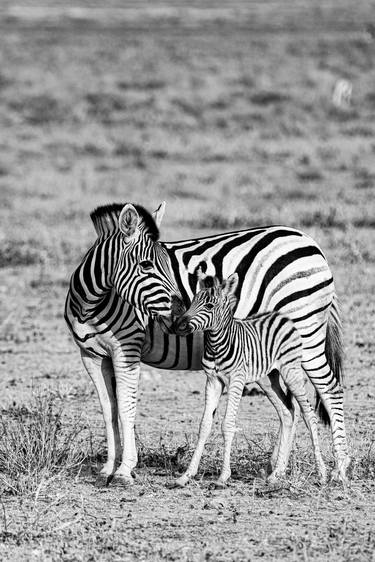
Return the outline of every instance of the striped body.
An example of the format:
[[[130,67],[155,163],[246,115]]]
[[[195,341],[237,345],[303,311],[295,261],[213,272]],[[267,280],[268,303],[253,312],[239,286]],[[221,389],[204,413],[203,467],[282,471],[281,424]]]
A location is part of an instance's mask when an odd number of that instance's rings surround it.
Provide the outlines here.
[[[229,380],[233,374],[240,372],[245,374],[245,383],[257,382],[261,378],[266,376],[274,369],[280,371],[287,365],[301,365],[302,355],[302,344],[300,335],[292,321],[286,316],[274,312],[272,313],[265,313],[242,320],[225,318],[226,324],[222,324],[221,328],[214,330],[208,330],[207,334],[203,361],[203,365],[213,361],[220,377]]]
[[[197,472],[204,446],[211,429],[213,415],[216,410],[220,396],[220,381],[228,386],[227,406],[222,428],[224,439],[224,460],[222,470],[217,485],[222,487],[231,475],[230,464],[231,443],[236,430],[235,423],[237,411],[245,384],[279,373],[287,388],[300,406],[311,434],[318,470],[322,481],[326,481],[326,470],[320,451],[317,430],[317,419],[305,392],[304,373],[302,366],[302,343],[300,335],[293,322],[287,317],[277,312],[264,313],[241,320],[235,319],[232,314],[236,304],[236,291],[239,276],[235,273],[221,284],[217,278],[204,276],[200,270],[199,275],[201,289],[194,298],[188,311],[180,317],[177,323],[177,331],[187,334],[201,329],[206,332],[203,362],[202,363],[207,377],[204,414],[201,421],[197,446],[188,469],[176,482],[176,486],[184,486]],[[274,481],[285,474],[287,461],[283,452],[284,447],[291,447],[288,434],[281,428],[281,445],[269,480]]]
[[[234,316],[241,318],[264,311],[278,310],[287,314],[294,320],[301,334],[304,345],[308,351],[312,344],[325,345],[325,328],[328,310],[334,299],[334,289],[333,278],[325,258],[318,246],[306,235],[292,228],[280,227],[266,227],[173,243],[161,243],[169,258],[175,281],[185,303],[189,304],[195,292],[197,280],[193,272],[198,264],[204,259],[207,263],[207,274],[214,274],[221,278],[225,278],[235,271],[239,274],[238,301]],[[81,284],[81,276],[77,273],[73,276],[66,304],[66,319],[78,345],[89,352],[103,357],[109,355],[106,349],[121,344],[131,326],[140,325],[145,334],[142,346],[142,362],[162,369],[199,370],[203,351],[203,339],[200,333],[187,339],[165,333],[157,320],[143,315],[131,305],[119,299],[114,288],[102,293],[99,302],[93,298],[89,311],[80,312],[80,298],[74,286]],[[88,269],[94,273],[101,268],[94,265]],[[316,353],[307,351],[306,355],[314,357]]]
[[[120,473],[130,480],[130,472],[136,462],[134,427],[137,392],[141,362],[161,369],[200,370],[203,353],[203,335],[198,332],[183,338],[174,332],[173,317],[182,313],[195,294],[197,279],[195,272],[198,264],[205,261],[208,276],[215,274],[221,279],[237,271],[239,279],[236,295],[237,303],[234,315],[241,319],[253,314],[276,310],[288,315],[295,323],[302,339],[303,351],[303,365],[330,415],[336,453],[346,458],[346,441],[342,415],[342,390],[340,395],[339,373],[332,372],[325,353],[327,342],[326,335],[331,323],[339,336],[341,330],[332,274],[322,251],[310,237],[295,229],[281,226],[262,227],[170,243],[159,241],[157,229],[162,215],[160,208],[151,217],[144,209],[127,204],[99,208],[92,215],[98,238],[72,276],[65,309],[65,319],[81,352],[83,362],[97,389],[107,429],[109,459],[101,472],[110,477],[121,457]],[[124,447],[122,453],[116,417],[120,417],[124,435]],[[266,392],[271,401],[279,400],[270,386]],[[332,393],[328,399],[322,399],[326,388]]]

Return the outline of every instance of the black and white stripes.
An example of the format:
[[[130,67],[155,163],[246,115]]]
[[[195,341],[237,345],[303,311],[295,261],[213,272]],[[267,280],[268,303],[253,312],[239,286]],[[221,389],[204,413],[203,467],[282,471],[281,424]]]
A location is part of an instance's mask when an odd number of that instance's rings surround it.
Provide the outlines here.
[[[196,268],[203,261],[206,265],[206,275],[215,275],[221,280],[236,272],[238,276],[235,316],[243,319],[249,315],[274,310],[287,314],[296,324],[302,339],[303,348],[302,365],[318,392],[321,409],[330,419],[340,475],[344,478],[348,459],[342,405],[340,346],[341,329],[332,275],[322,251],[312,239],[298,230],[279,226],[263,227],[168,243],[159,241],[158,230],[164,211],[164,204],[152,215],[136,204],[102,206],[91,215],[97,234],[97,239],[72,276],[66,303],[65,318],[81,351],[85,365],[97,387],[107,429],[109,459],[102,472],[104,478],[114,474],[117,462],[122,459],[115,476],[131,482],[130,470],[135,466],[136,458],[134,435],[135,397],[141,362],[163,369],[187,370],[200,369],[203,350],[203,337],[200,331],[183,338],[173,332],[173,315],[180,315],[189,306],[195,292],[197,283]],[[116,415],[120,417],[124,433],[124,451],[120,450]],[[269,385],[265,390],[272,403],[280,403],[275,390]],[[112,383],[115,379],[117,386],[115,393]],[[295,417],[290,422],[295,426]]]
[[[231,473],[230,466],[230,455],[231,445],[235,431],[236,414],[245,383],[256,382],[277,371],[301,408],[310,431],[318,470],[322,481],[326,480],[326,469],[320,453],[317,430],[317,418],[307,398],[302,363],[302,341],[300,335],[293,322],[287,317],[277,312],[262,313],[243,320],[234,319],[233,312],[235,305],[235,292],[239,276],[235,273],[221,284],[217,278],[200,276],[201,289],[195,296],[189,310],[176,322],[176,330],[184,335],[202,329],[206,334],[202,364],[207,376],[204,413],[201,421],[197,446],[187,471],[176,481],[176,485],[183,486],[196,474],[204,446],[211,429],[213,414],[218,406],[220,381],[227,383],[228,391],[226,412],[222,426],[224,439],[224,461],[220,477],[216,484],[220,486],[224,485]],[[289,452],[292,444],[289,440],[291,436],[281,418],[280,440],[277,453],[269,480],[274,481],[285,474]]]

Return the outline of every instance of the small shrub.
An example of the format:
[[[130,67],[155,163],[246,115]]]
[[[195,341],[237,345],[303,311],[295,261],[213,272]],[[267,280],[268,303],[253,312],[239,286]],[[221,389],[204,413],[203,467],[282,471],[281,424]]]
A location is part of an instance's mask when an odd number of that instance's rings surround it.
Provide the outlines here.
[[[11,82],[10,78],[1,72],[0,73],[0,90],[3,89],[7,88],[11,83]]]
[[[186,435],[184,443],[180,444],[172,443],[172,435],[160,435],[159,442],[156,446],[147,446],[137,435],[138,461],[138,466],[156,469],[162,475],[172,478],[186,469],[192,457],[196,441],[196,435]],[[240,440],[235,439],[232,451],[232,478],[244,480],[258,476],[268,463],[271,453],[270,449],[275,437],[255,436],[252,440],[244,438]],[[222,436],[213,432],[205,447],[204,453],[200,462],[199,475],[215,478],[219,476],[222,462],[223,448]]]
[[[309,168],[301,170],[300,170],[296,172],[296,174],[299,180],[305,182],[313,182],[322,181],[324,178],[324,176],[320,170],[316,168]]]
[[[79,468],[87,454],[85,450],[83,433],[86,427],[78,423],[68,426],[63,420],[63,406],[58,404],[57,398],[51,394],[36,396],[29,405],[14,406],[1,412],[0,417],[0,488],[2,492],[15,495],[35,492],[43,481],[51,479],[60,474]]]
[[[267,91],[260,91],[253,94],[250,98],[251,102],[256,105],[265,106],[279,104],[287,101],[291,98],[287,95],[279,92]]]
[[[218,213],[211,213],[201,218],[188,221],[189,225],[195,228],[220,229],[224,230],[243,229],[259,226],[262,222],[251,217],[246,217],[235,214],[222,215]]]
[[[142,442],[139,436],[137,434],[138,461],[138,465],[140,468],[147,467],[159,470],[171,477],[176,470],[182,470],[188,461],[189,457],[189,451],[192,450],[193,444],[186,439],[186,443],[176,448],[171,442],[170,436],[160,436],[158,446],[149,446]]]
[[[302,189],[291,189],[287,191],[283,192],[283,196],[284,196],[286,200],[294,200],[309,201],[316,200],[316,194],[305,189],[301,188]]]
[[[114,151],[115,156],[127,157],[138,158],[142,157],[144,154],[144,152],[142,148],[124,141],[125,142],[119,142],[116,147]]]
[[[0,177],[3,177],[9,175],[11,170],[9,166],[4,163],[0,162]]]
[[[27,96],[19,100],[11,101],[10,107],[21,114],[24,120],[29,123],[35,125],[43,125],[54,122],[63,122],[67,117],[67,109],[61,102],[61,101],[47,94],[39,94],[37,95]]]
[[[359,114],[357,110],[351,107],[345,108],[347,107],[342,107],[330,106],[327,111],[328,117],[337,122],[345,122],[353,120],[359,118]]]
[[[201,105],[202,104],[195,103],[197,104],[194,104],[188,101],[181,99],[176,99],[174,100],[173,101],[174,105],[184,113],[198,120],[202,118],[203,113],[203,109]]]
[[[164,81],[156,79],[148,79],[150,80],[141,81],[121,80],[116,83],[118,87],[123,90],[143,90],[147,91],[158,90],[163,88],[167,85]]]
[[[0,247],[0,268],[19,266],[27,266],[42,262],[41,253],[32,242],[28,242],[28,243],[20,241],[5,240]]]
[[[362,167],[355,170],[354,175],[354,177],[358,180],[355,185],[356,188],[363,189],[370,188],[374,187],[375,183],[375,173],[372,172],[366,168]]]
[[[375,93],[373,92],[369,92],[366,97],[366,99],[368,103],[371,108],[375,108]]]
[[[353,479],[364,479],[375,480],[375,441],[372,436],[368,436],[368,438],[362,443],[360,449],[358,446],[358,450],[354,452],[352,464]]]
[[[344,231],[347,226],[346,222],[342,219],[337,216],[337,211],[335,207],[331,207],[326,211],[317,211],[307,214],[301,218],[300,224],[305,227],[309,227],[334,228],[338,228]]]
[[[106,121],[110,118],[113,112],[126,110],[128,107],[126,100],[123,96],[115,93],[95,92],[86,95],[86,101],[88,105],[88,111],[89,115],[100,119]]]
[[[238,84],[246,88],[252,88],[254,87],[256,83],[254,78],[252,76],[244,74],[244,75],[240,77],[237,81]]]
[[[207,196],[202,193],[203,192],[198,192],[186,190],[184,189],[177,188],[169,192],[170,196],[173,197],[180,199],[189,200],[187,199],[196,200],[207,200]]]
[[[375,217],[369,217],[363,216],[363,217],[356,219],[354,219],[352,223],[354,227],[359,228],[367,228],[374,229],[375,227]]]

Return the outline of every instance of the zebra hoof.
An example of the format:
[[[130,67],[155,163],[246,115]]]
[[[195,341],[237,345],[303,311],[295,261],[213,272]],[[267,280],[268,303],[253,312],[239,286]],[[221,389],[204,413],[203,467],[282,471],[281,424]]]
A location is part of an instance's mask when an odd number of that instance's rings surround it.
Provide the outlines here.
[[[135,481],[135,480],[132,475],[126,476],[118,474],[117,476],[116,473],[111,481],[111,486],[125,488],[134,485]]]
[[[343,484],[344,487],[348,485],[349,483],[349,481],[346,474],[344,474],[338,469],[334,469],[331,474],[331,482],[339,483]]]
[[[172,481],[167,483],[166,486],[167,488],[172,489],[181,488],[185,487],[188,482],[189,482],[189,478],[185,476],[186,477],[182,476],[181,477],[176,479]]]
[[[319,471],[319,483],[322,487],[326,485],[327,483],[327,472],[325,468],[325,467],[320,470]]]
[[[96,478],[95,483],[95,487],[99,488],[103,488],[108,486],[112,479],[112,478],[111,474],[110,476],[103,474],[101,474],[99,473]]]
[[[284,476],[279,474],[271,473],[266,479],[266,484],[268,488],[272,489],[276,489],[281,487]]]
[[[213,482],[211,486],[212,489],[221,490],[225,489],[227,486],[227,482],[226,482],[219,480],[214,482]]]
[[[266,481],[267,479],[267,474],[270,474],[270,472],[268,472],[268,469],[263,468],[261,469],[260,469],[256,475],[256,478],[260,480]]]
[[[166,488],[169,489],[180,489],[184,487],[186,485],[182,483],[179,483],[176,479],[176,481],[167,482],[165,485]]]
[[[332,471],[331,476],[331,481],[342,483],[345,486],[349,484],[348,472],[351,473],[352,471],[352,463],[350,458],[346,457],[345,459],[340,459],[336,468]]]

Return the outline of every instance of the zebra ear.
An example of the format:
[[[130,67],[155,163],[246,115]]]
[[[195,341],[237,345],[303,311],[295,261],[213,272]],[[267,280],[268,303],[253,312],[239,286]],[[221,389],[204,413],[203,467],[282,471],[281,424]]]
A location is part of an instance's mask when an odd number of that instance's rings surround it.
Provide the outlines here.
[[[164,200],[159,206],[152,214],[153,217],[155,221],[157,227],[160,228],[160,225],[162,221],[165,211],[166,206],[166,202]]]
[[[239,279],[237,273],[233,273],[235,274],[230,275],[227,279],[223,281],[222,286],[221,284],[223,294],[227,296],[231,296],[235,294],[238,284]]]
[[[128,242],[135,238],[137,233],[138,228],[139,216],[134,206],[130,204],[126,204],[122,210],[119,219],[119,226],[120,230],[124,236],[126,242]]]
[[[203,271],[201,266],[200,264],[196,270],[196,271],[198,282],[199,290],[205,289],[206,287],[205,283],[206,275]]]

